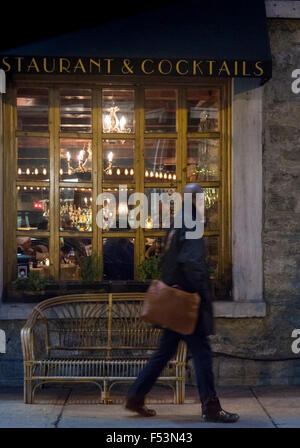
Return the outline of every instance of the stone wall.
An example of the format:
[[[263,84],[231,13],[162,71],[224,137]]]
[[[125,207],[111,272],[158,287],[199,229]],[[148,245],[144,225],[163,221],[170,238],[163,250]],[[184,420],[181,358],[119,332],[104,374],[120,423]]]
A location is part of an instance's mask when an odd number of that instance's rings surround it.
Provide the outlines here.
[[[293,329],[300,328],[300,94],[296,95],[291,91],[292,75],[293,70],[300,67],[300,20],[271,19],[268,23],[273,63],[273,78],[264,86],[263,99],[263,233],[264,298],[267,305],[267,317],[255,319],[217,319],[216,325],[217,335],[212,338],[214,351],[223,352],[247,358],[265,358],[265,361],[258,362],[229,358],[217,358],[215,367],[219,384],[235,383],[248,384],[300,384],[300,360],[291,352],[292,334]],[[290,359],[292,360],[268,362],[267,359]]]

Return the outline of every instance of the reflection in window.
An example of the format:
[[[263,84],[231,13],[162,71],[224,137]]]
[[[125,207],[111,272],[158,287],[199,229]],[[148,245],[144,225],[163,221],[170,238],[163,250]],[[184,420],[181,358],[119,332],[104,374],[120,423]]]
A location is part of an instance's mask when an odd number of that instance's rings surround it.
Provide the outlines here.
[[[181,204],[180,195],[176,195],[176,188],[145,188],[144,192],[148,202],[148,211],[145,212],[147,216],[146,221],[145,230],[160,229],[167,229],[171,227],[174,222],[174,217],[176,212],[181,208]],[[174,193],[173,199],[171,198]]]
[[[91,140],[73,139],[60,139],[60,156],[61,160],[60,165],[60,176],[61,180],[72,182],[82,181],[83,182],[91,181],[92,163],[92,147]]]
[[[219,91],[211,89],[187,89],[187,98],[188,120],[188,132],[211,132],[219,130]]]
[[[92,189],[76,188],[60,188],[60,226],[62,231],[84,231],[88,232],[92,230]]]
[[[22,180],[37,181],[42,180],[49,181],[49,139],[45,138],[31,137],[20,137],[18,140],[18,149],[17,172],[17,179]]]
[[[205,194],[205,217],[204,215],[205,221],[205,230],[218,230],[219,228],[218,202],[219,200],[219,189],[217,188],[204,188]]]
[[[130,140],[103,140],[103,182],[108,183],[118,183],[122,182],[127,183],[134,183],[134,141]]]
[[[120,189],[114,188],[107,188],[103,189],[102,214],[102,222],[97,222],[98,226],[100,225],[103,231],[111,231],[128,230],[126,231],[134,230],[134,210],[135,206],[133,205],[128,206],[128,199],[133,192],[134,194],[134,189],[129,189],[125,190],[121,186]],[[120,195],[124,194],[124,198]]]
[[[82,238],[70,238],[60,237],[60,280],[80,280],[80,263],[83,257],[91,256],[92,252],[92,240],[89,238],[84,239]]]
[[[176,118],[177,96],[177,91],[172,89],[146,89],[145,94],[145,128],[146,132],[176,132]]]
[[[103,276],[104,280],[134,280],[134,238],[129,238],[122,237],[120,238],[103,238],[103,261],[104,265],[103,272]]]
[[[17,186],[17,230],[36,230],[47,231],[49,227],[49,188],[44,187],[22,186]]]
[[[61,127],[60,125],[61,132],[91,132],[91,90],[83,89],[62,89],[60,92],[60,105]]]
[[[125,89],[103,89],[102,94],[102,103],[103,115],[102,119],[103,123],[103,133],[130,133],[134,132],[134,91]]]
[[[166,139],[145,139],[145,182],[156,182],[160,181],[165,182],[171,182],[176,180],[176,140]]]
[[[188,151],[187,174],[188,182],[211,181],[219,180],[219,140],[207,139],[195,139],[191,140],[188,140]]]
[[[39,274],[41,276],[50,276],[49,245],[49,238],[38,238],[26,236],[22,236],[17,238],[17,278],[24,278],[28,276],[30,272],[34,272]]]
[[[163,254],[163,247],[164,237],[146,237],[145,240],[145,258],[147,259],[154,255],[157,256],[162,256]]]
[[[17,126],[19,131],[36,132],[48,132],[48,114],[49,110],[48,97],[48,89],[32,88],[19,88],[17,92]]]
[[[208,268],[209,276],[213,279],[217,278],[218,272],[218,237],[209,237],[205,236],[204,238],[206,257],[207,264]]]

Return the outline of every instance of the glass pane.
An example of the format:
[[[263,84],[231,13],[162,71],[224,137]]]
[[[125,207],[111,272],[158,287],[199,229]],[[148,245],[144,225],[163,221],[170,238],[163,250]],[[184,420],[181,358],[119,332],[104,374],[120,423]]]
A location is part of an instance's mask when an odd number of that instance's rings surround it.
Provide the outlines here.
[[[91,181],[92,165],[92,147],[91,140],[75,139],[60,139],[60,156],[61,160],[60,165],[60,176],[61,180],[72,182],[82,181],[83,182]]]
[[[147,216],[145,226],[145,230],[160,229],[168,229],[172,225],[176,211],[176,206],[173,200],[170,199],[174,192],[175,194],[174,198],[176,199],[176,188],[145,188],[144,192],[147,198],[148,204],[148,212],[146,211]],[[180,195],[178,195],[177,210],[181,209],[181,204]],[[165,195],[161,196],[163,192]]]
[[[48,95],[48,89],[32,88],[19,88],[17,92],[17,124],[18,130],[30,132],[48,132],[48,114],[49,110]]]
[[[121,238],[103,238],[103,280],[134,280],[134,238],[119,237]]]
[[[220,96],[218,90],[208,89],[187,89],[187,98],[188,120],[188,132],[211,132],[219,130],[219,108]]]
[[[23,187],[17,186],[17,230],[40,230],[47,231],[49,228],[49,188],[44,187],[22,186]]]
[[[91,95],[91,90],[85,89],[62,89],[60,92],[60,108],[61,124],[60,128],[61,132],[91,132],[91,108],[92,104]]]
[[[18,149],[17,172],[17,179],[22,180],[37,181],[42,180],[49,181],[49,139],[45,138],[29,137],[18,138]]]
[[[145,257],[146,259],[150,257],[155,255],[158,256],[162,256],[163,252],[163,247],[164,237],[145,237]]]
[[[219,189],[217,188],[205,188],[205,224],[205,230],[218,230],[219,228],[218,202],[219,200]]]
[[[102,213],[102,221],[97,223],[97,225],[102,227],[103,231],[135,231],[134,224],[134,220],[133,211],[135,207],[128,205],[128,198],[133,192],[134,194],[134,189],[130,189],[105,188],[103,191]]]
[[[134,142],[130,140],[103,140],[103,182],[108,183],[134,183]]]
[[[125,89],[103,89],[102,93],[103,123],[103,132],[108,133],[130,133],[134,132],[134,127],[135,123],[134,116],[134,91]]]
[[[217,278],[218,270],[218,237],[206,237],[208,236],[204,237],[204,238],[206,253],[206,258],[208,269],[209,275],[211,279]]]
[[[49,238],[41,238],[31,237],[27,237],[17,237],[17,277],[22,278],[27,277],[30,272],[34,272],[39,274],[41,276],[50,276],[49,242]]]
[[[212,139],[195,139],[191,140],[188,140],[188,151],[187,174],[187,178],[189,182],[212,181],[219,180],[219,141]]]
[[[60,188],[60,229],[63,231],[85,231],[87,232],[92,231],[92,189],[76,188]]]
[[[145,182],[159,182],[157,181],[167,182],[176,181],[176,140],[166,139],[159,139],[151,140],[145,139]]]
[[[176,132],[176,119],[177,97],[177,91],[173,89],[146,89],[145,94],[145,132]]]
[[[80,264],[83,258],[92,254],[92,240],[89,238],[85,239],[75,238],[70,238],[60,237],[60,279],[68,281],[74,280],[78,280],[82,279],[82,275],[80,272]]]

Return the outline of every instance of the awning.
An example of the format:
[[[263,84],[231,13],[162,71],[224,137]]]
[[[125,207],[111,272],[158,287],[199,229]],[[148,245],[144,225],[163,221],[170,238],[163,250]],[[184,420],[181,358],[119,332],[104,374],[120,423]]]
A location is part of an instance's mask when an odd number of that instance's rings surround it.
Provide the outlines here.
[[[3,51],[0,60],[0,67],[7,72],[18,73],[58,73],[130,75],[151,75],[227,77],[251,77],[260,79],[263,84],[271,77],[271,56],[266,21],[264,0],[185,0],[139,14],[109,22],[93,27]]]

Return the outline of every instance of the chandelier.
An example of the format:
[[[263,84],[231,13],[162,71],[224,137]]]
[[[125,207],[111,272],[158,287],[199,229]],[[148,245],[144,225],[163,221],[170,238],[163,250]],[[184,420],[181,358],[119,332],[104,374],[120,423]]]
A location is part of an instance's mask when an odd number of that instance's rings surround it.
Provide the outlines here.
[[[88,160],[91,159],[92,154],[91,149],[91,142],[89,142],[87,146],[85,144],[83,149],[81,150],[80,151],[78,156],[77,157],[77,166],[73,166],[73,164],[71,164],[71,156],[70,152],[66,152],[68,170],[68,174],[70,175],[76,173],[84,173],[89,171],[89,168],[86,167]],[[59,174],[63,174],[62,169],[61,169]]]
[[[105,115],[104,117],[103,124],[103,131],[106,133],[129,133],[131,132],[131,128],[127,127],[126,126],[127,121],[125,117],[126,116],[123,116],[119,119],[116,113],[120,111],[120,109],[118,106],[114,106],[109,109],[109,115]]]

